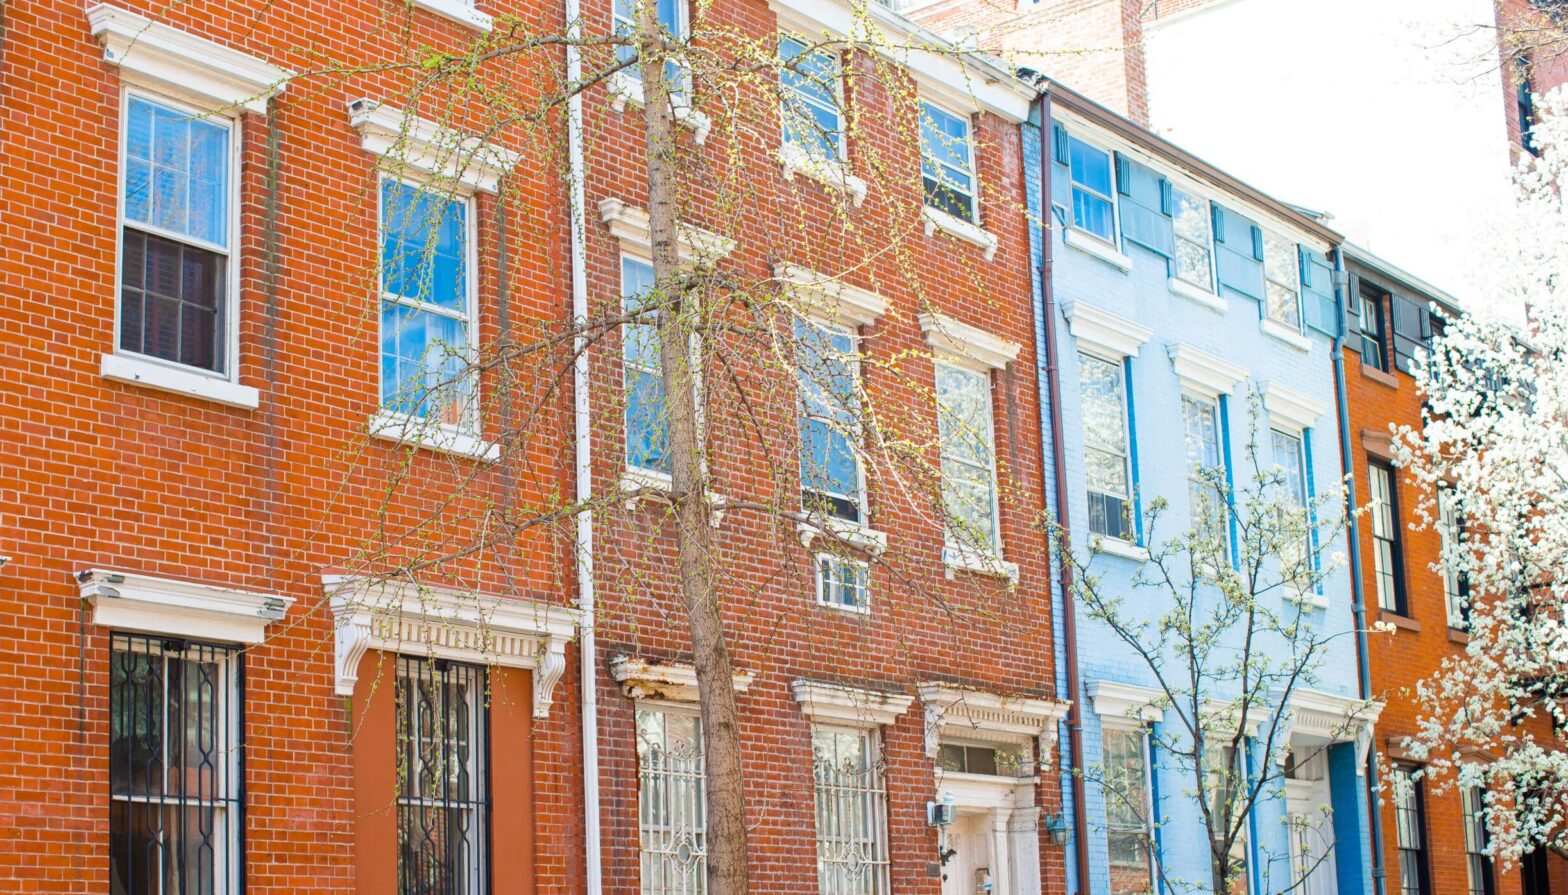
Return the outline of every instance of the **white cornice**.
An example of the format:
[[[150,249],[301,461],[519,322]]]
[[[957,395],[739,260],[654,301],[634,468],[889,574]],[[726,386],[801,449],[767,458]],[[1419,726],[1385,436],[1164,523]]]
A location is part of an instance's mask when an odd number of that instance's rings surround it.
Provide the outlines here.
[[[92,606],[94,623],[109,628],[213,641],[252,644],[264,641],[267,624],[282,619],[296,598],[286,596],[257,593],[204,584],[153,577],[134,573],[94,568],[76,574],[80,594]]]
[[[360,133],[363,149],[383,159],[383,166],[395,173],[407,169],[430,176],[449,179],[470,189],[493,193],[498,189],[499,180],[521,159],[519,153],[489,144],[478,137],[369,99],[358,99],[347,103],[350,124]]]
[[[86,14],[92,34],[103,44],[105,60],[133,78],[202,103],[214,111],[243,109],[265,115],[269,98],[281,92],[294,73],[253,56],[109,4],[100,3],[87,8]]]
[[[1014,743],[1031,739],[1038,743],[1038,762],[1043,769],[1049,765],[1059,723],[1067,714],[1069,703],[1057,700],[1016,696],[940,682],[923,682],[916,687],[925,712],[927,754],[935,758],[944,734],[993,742]]]
[[[910,707],[914,698],[904,694],[854,688],[835,684],[796,679],[792,684],[793,693],[800,704],[802,713],[817,721],[865,727],[883,726],[892,723]]]
[[[534,677],[533,716],[546,717],[552,704],[554,688],[565,669],[565,644],[574,637],[580,614],[576,609],[531,601],[366,577],[323,575],[322,582],[330,601],[336,628],[336,693],[351,696],[357,680],[360,661],[368,648],[479,664],[532,669]]]
[[[1312,690],[1294,690],[1291,695],[1289,708],[1291,716],[1291,733],[1314,736],[1337,742],[1349,741],[1355,738],[1357,729],[1375,724],[1384,706],[1381,702],[1364,700]]]
[[[774,276],[802,295],[811,304],[806,310],[808,316],[821,317],[828,323],[858,328],[875,324],[887,309],[888,301],[877,293],[848,284],[803,266],[780,262],[774,265]]]
[[[609,663],[612,678],[619,684],[627,697],[638,700],[652,700],[678,702],[696,702],[698,698],[698,687],[695,669],[690,664],[654,661],[633,656],[620,655],[612,658]],[[748,690],[755,677],[754,672],[737,670],[732,672],[732,682],[735,693],[742,693]]]
[[[1020,343],[1008,341],[939,313],[927,312],[919,315],[919,322],[928,342],[939,359],[949,360],[965,366],[1001,370],[1015,360],[1021,349]]]
[[[650,218],[647,211],[617,198],[604,198],[598,204],[600,220],[608,227],[610,234],[620,242],[622,250],[645,257],[651,256]],[[679,227],[678,255],[682,262],[711,264],[727,256],[736,245],[733,240],[700,228],[682,223]]]
[[[1160,720],[1162,713],[1157,704],[1163,694],[1156,689],[1112,681],[1101,680],[1088,683],[1086,688],[1094,710],[1100,716],[1102,724],[1123,724],[1152,723]]]
[[[1062,303],[1061,310],[1068,323],[1069,332],[1077,341],[1080,348],[1118,359],[1136,356],[1140,348],[1152,335],[1152,329],[1081,301]]]
[[[1208,353],[1184,344],[1172,344],[1167,349],[1173,368],[1183,387],[1211,398],[1230,394],[1238,384],[1246,379],[1248,373],[1245,368]]]
[[[1271,421],[1298,430],[1312,428],[1329,409],[1326,403],[1303,393],[1271,381],[1263,383],[1260,389],[1264,407]]]

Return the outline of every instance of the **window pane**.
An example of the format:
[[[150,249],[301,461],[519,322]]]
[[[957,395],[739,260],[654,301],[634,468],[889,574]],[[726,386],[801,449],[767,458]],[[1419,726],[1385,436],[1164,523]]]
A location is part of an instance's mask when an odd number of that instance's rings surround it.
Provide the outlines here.
[[[151,226],[219,245],[226,245],[229,189],[230,127],[215,120],[205,119],[133,95],[128,101],[126,128],[125,220]]]
[[[641,891],[647,895],[701,895],[706,889],[705,771],[699,718],[694,714],[649,707],[637,710],[636,717],[639,770],[639,812]]]
[[[1102,767],[1105,804],[1108,855],[1110,867],[1110,892],[1114,895],[1142,895],[1149,892],[1151,879],[1148,843],[1147,800],[1147,769],[1141,732],[1105,727],[1102,736]]]
[[[467,371],[467,328],[465,322],[432,311],[409,307],[392,301],[384,301],[382,307],[383,406],[392,411],[457,427],[466,423],[470,376]]]
[[[922,170],[926,204],[965,220],[972,220],[974,211],[974,185],[968,120],[951,114],[928,103],[922,103],[921,126]]]
[[[1069,137],[1069,158],[1072,180],[1074,184],[1085,186],[1102,196],[1108,197],[1111,193],[1111,164],[1109,154],[1075,138]]]
[[[824,895],[884,895],[888,892],[886,804],[881,763],[873,758],[869,731],[813,727],[814,772],[819,890]]]
[[[466,254],[466,201],[434,195],[420,188],[386,178],[382,183],[383,206],[382,279],[384,292],[408,300],[424,302],[463,316],[467,315]]]
[[[787,66],[779,73],[783,96],[784,139],[823,157],[835,160],[841,156],[839,150],[841,126],[837,95],[838,61],[833,54],[823,51],[807,51],[805,43],[795,38],[780,37],[780,60]]]
[[[224,367],[227,258],[215,252],[127,228],[123,231],[120,345],[127,350],[220,373]]]
[[[1114,231],[1112,206],[1109,200],[1095,196],[1075,186],[1072,192],[1074,214],[1074,223],[1082,229],[1107,240],[1111,239]]]
[[[657,326],[657,310],[641,319],[647,320],[622,327],[625,401],[626,461],[629,467],[668,473],[668,428],[666,396],[664,387],[660,338]],[[638,259],[622,258],[622,284],[623,306],[629,312],[644,308],[643,300],[653,288],[655,281],[651,265]]]
[[[1084,463],[1089,496],[1090,531],[1106,536],[1130,540],[1131,527],[1127,512],[1131,489],[1123,372],[1121,365],[1087,354],[1079,354],[1079,374],[1084,432]]]
[[[936,367],[939,434],[944,507],[949,521],[948,538],[960,545],[994,552],[1000,547],[996,525],[996,489],[993,465],[994,452],[989,377],[984,374],[939,363]]]

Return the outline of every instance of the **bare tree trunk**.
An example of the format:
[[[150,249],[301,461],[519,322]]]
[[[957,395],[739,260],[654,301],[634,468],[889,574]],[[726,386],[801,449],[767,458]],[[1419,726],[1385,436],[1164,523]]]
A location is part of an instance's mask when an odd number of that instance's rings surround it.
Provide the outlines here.
[[[666,49],[653,0],[644,0],[639,7],[640,58],[648,150],[650,236],[655,284],[666,300],[658,320],[669,439],[671,498],[676,521],[678,579],[688,619],[699,698],[706,776],[706,833],[708,892],[712,895],[744,895],[747,891],[747,848],[738,717],[729,652],[714,582],[714,556],[707,469],[702,450],[698,408],[700,377],[691,349],[700,330],[702,306],[683,286],[678,247],[679,162],[674,119],[665,72]]]

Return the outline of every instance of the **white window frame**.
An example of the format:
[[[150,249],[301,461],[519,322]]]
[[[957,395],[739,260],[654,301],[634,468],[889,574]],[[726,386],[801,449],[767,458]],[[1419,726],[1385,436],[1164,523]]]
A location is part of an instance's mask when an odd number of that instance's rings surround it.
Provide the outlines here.
[[[1116,152],[1102,141],[1089,138],[1064,128],[1068,144],[1068,179],[1067,214],[1070,231],[1075,231],[1091,238],[1102,245],[1110,246],[1114,250],[1118,250],[1121,235],[1119,196],[1117,187]],[[1074,178],[1071,160],[1071,143],[1075,140],[1101,153],[1106,157],[1110,179],[1110,196],[1101,196],[1088,187],[1080,187]],[[1107,200],[1111,207],[1111,233],[1106,237],[1080,226],[1077,220],[1072,190],[1083,188],[1092,195]]]
[[[1159,877],[1157,869],[1158,859],[1155,836],[1153,793],[1154,766],[1148,725],[1135,723],[1134,719],[1124,716],[1114,717],[1101,714],[1101,748],[1102,774],[1106,774],[1104,741],[1106,736],[1111,734],[1129,736],[1135,739],[1142,757],[1143,785],[1143,805],[1141,809],[1145,839],[1145,849],[1149,884],[1153,889]],[[1108,870],[1111,863],[1110,857],[1111,811],[1112,797],[1102,791],[1102,808],[1105,814],[1103,821],[1106,834],[1106,857]]]
[[[623,442],[622,451],[622,462],[627,472],[640,477],[649,477],[667,483],[670,476],[661,470],[635,465],[630,456],[631,438],[628,397],[622,415]],[[626,370],[634,368],[662,379],[662,339],[659,346],[661,354],[661,366],[650,370],[632,365],[628,358],[629,326],[645,326],[653,328],[656,334],[658,326],[656,322],[628,324],[621,334],[622,340],[621,357],[623,394],[625,390]],[[651,267],[651,259],[623,250],[617,257],[617,279],[622,310],[630,297],[627,293],[626,264],[628,260]],[[665,400],[670,400],[667,394]]]
[[[1172,256],[1171,269],[1172,290],[1182,292],[1182,287],[1189,287],[1203,292],[1203,297],[1190,296],[1206,304],[1212,304],[1217,295],[1216,282],[1216,268],[1213,235],[1212,201],[1200,191],[1190,188],[1188,184],[1166,177],[1170,184],[1172,209],[1173,237],[1179,243],[1195,244],[1175,230],[1175,221],[1179,204],[1178,194],[1197,201],[1202,210],[1202,219],[1204,234],[1203,250],[1208,261],[1208,275],[1205,282],[1198,283],[1181,276],[1176,263],[1176,256]]]
[[[831,609],[863,615],[869,615],[871,611],[871,600],[869,562],[826,552],[813,553],[813,568],[815,580],[815,594],[818,605]],[[858,577],[861,593],[861,601],[855,604],[833,601],[827,591],[827,584],[824,579],[824,564],[831,566],[839,566],[851,568]]]
[[[108,378],[205,398],[246,409],[259,407],[259,391],[239,385],[240,349],[240,265],[242,189],[240,163],[244,136],[241,116],[205,111],[172,95],[127,83],[120,90],[117,147],[116,225],[114,266],[113,347],[102,359],[102,374]],[[128,226],[144,233],[221,254],[226,261],[223,301],[224,332],[221,336],[224,370],[211,371],[121,348],[124,256],[124,232]],[[128,182],[128,156],[130,105],[133,97],[227,127],[229,132],[226,222],[227,245],[219,245],[147,224],[127,221],[125,195]]]
[[[957,457],[951,459],[973,469],[980,469],[987,475],[990,488],[990,510],[992,530],[995,534],[994,542],[989,547],[989,555],[999,558],[1004,554],[999,505],[999,488],[997,470],[997,449],[995,435],[994,404],[992,398],[993,382],[989,370],[978,369],[974,366],[940,358],[935,361],[935,365],[971,378],[980,384],[985,406],[985,436],[990,462],[983,468]],[[953,540],[951,528],[944,526],[944,540],[947,550],[960,553],[973,553],[978,545],[964,543]],[[951,457],[939,436],[939,456],[944,460]],[[941,394],[936,394],[940,414],[942,404]]]
[[[813,49],[814,43],[811,39],[793,30],[779,30],[778,41],[790,40],[802,45],[801,55],[820,53],[828,55],[833,61],[835,75],[832,92],[834,103],[832,111],[837,119],[838,127],[834,155],[821,156],[811,148],[803,146],[791,139],[789,129],[786,125],[781,131],[781,142],[786,146],[790,146],[816,163],[842,166],[848,164],[847,132],[845,126],[843,86],[844,77],[842,57],[838,54],[820,49]],[[826,108],[813,98],[800,95],[799,100],[809,106],[820,109]],[[781,106],[781,114],[787,118],[789,112],[787,102]],[[781,84],[781,89],[799,94],[792,88]]]
[[[1133,475],[1134,453],[1132,423],[1128,397],[1131,387],[1128,375],[1128,355],[1114,356],[1111,352],[1096,350],[1092,345],[1078,345],[1078,364],[1080,371],[1078,386],[1078,398],[1081,409],[1085,402],[1081,374],[1084,359],[1107,364],[1115,368],[1121,385],[1121,414],[1123,422],[1124,440],[1121,452],[1128,487],[1126,495],[1108,495],[1114,497],[1120,496],[1134,517],[1130,522],[1132,539],[1127,539],[1091,532],[1091,537],[1103,539],[1108,544],[1123,545],[1127,548],[1141,548],[1134,494],[1138,488]],[[1086,427],[1081,433],[1081,446],[1085,453],[1090,449]],[[1084,484],[1086,501],[1091,490],[1086,477]]]
[[[1224,473],[1228,482],[1231,471],[1227,463],[1225,437],[1225,424],[1221,402],[1217,396],[1191,389],[1183,389],[1180,396],[1185,450],[1187,404],[1200,405],[1212,410],[1213,432],[1217,457],[1215,468]],[[1230,519],[1223,504],[1228,500],[1223,494],[1215,492],[1222,505],[1220,509],[1226,515],[1213,522],[1220,528],[1222,545],[1228,554],[1231,546]],[[1206,488],[1212,487],[1199,473],[1188,457],[1186,475],[1189,486],[1189,503],[1193,487],[1200,486]],[[1193,506],[1189,508],[1192,524],[1196,527],[1197,507]]]
[[[702,728],[699,708],[694,704],[669,700],[638,700],[634,703],[634,736],[640,737],[640,727],[636,717],[646,712],[695,718],[697,725],[697,773],[686,772],[698,788],[699,809],[702,813],[700,840],[694,839],[694,850],[698,852],[698,871],[690,881],[694,885],[684,890],[685,895],[704,895],[706,888],[707,823],[705,797],[707,784],[704,750],[705,733]],[[649,862],[668,862],[672,857],[665,851],[650,851],[647,846],[650,833],[644,822],[647,814],[643,802],[646,797],[649,774],[638,743],[634,743],[634,752],[637,756],[638,770],[639,892],[651,893],[647,871]],[[659,889],[659,895],[675,895],[670,888]],[[653,835],[668,834],[665,830],[655,830]]]
[[[379,171],[376,179],[377,227],[376,231],[377,275],[376,293],[377,343],[376,415],[373,424],[375,434],[419,443],[458,454],[469,454],[493,460],[498,448],[480,441],[481,405],[480,377],[474,372],[463,422],[455,425],[394,411],[384,406],[385,385],[381,357],[383,337],[380,327],[382,303],[388,301],[407,307],[456,319],[447,309],[387,292],[384,288],[383,256],[386,218],[383,200],[383,183],[388,180],[426,191],[434,182],[415,176]],[[472,191],[455,187],[428,193],[439,200],[463,203],[465,224],[464,277],[465,283],[466,343],[464,351],[470,365],[477,360],[479,339],[478,265],[476,205]]]
[[[690,30],[690,7],[687,0],[675,0],[678,33],[676,37],[689,40]],[[686,103],[689,99],[692,82],[690,69],[684,65],[678,65],[682,72],[681,85],[671,91],[671,99],[677,104]],[[638,22],[621,15],[617,11],[620,0],[611,0],[610,7],[612,33],[616,33],[623,23],[630,26],[632,33],[636,32]],[[641,102],[641,61],[617,72],[616,77],[625,78],[633,82],[637,92],[636,101]],[[629,0],[634,8],[641,0]]]
[[[1303,321],[1299,264],[1299,250],[1294,242],[1268,229],[1262,229],[1264,259],[1262,263],[1264,280],[1263,310],[1265,319],[1291,333],[1300,334]],[[1288,289],[1293,297],[1294,321],[1275,315],[1269,292],[1270,285]],[[1289,282],[1272,279],[1269,275],[1269,258],[1271,246],[1287,254],[1286,265],[1290,278]]]
[[[1309,567],[1309,574],[1316,574],[1319,568],[1315,545],[1313,544],[1315,523],[1311,489],[1312,472],[1308,464],[1308,430],[1277,421],[1272,421],[1269,429],[1271,457],[1276,449],[1276,435],[1293,440],[1297,462],[1301,471],[1301,480],[1295,494],[1290,495],[1297,503],[1299,510],[1305,515],[1301,561]],[[1293,582],[1297,597],[1307,600],[1320,607],[1327,606],[1322,580],[1318,580],[1309,588],[1301,588]]]
[[[820,329],[831,337],[835,335],[847,337],[853,349],[852,354],[845,358],[857,396],[860,395],[862,382],[861,337],[857,329],[811,316],[800,318],[805,324]],[[853,497],[857,508],[858,521],[836,520],[839,524],[863,528],[869,528],[869,506],[864,458],[861,454],[861,427],[858,417],[851,421],[850,443],[856,457],[856,486],[859,493]],[[801,414],[803,419],[824,419],[808,414],[802,405]],[[801,490],[802,504],[804,510],[805,487],[803,481]],[[850,499],[850,495],[829,494],[828,496]],[[831,424],[833,420],[825,420]]]
[[[967,168],[961,172],[968,176],[971,186],[969,193],[963,193],[944,180],[940,184],[968,197],[970,204],[970,216],[957,218],[962,222],[976,224],[980,223],[979,189],[974,140],[974,121],[971,116],[954,112],[948,107],[928,97],[920,97],[920,115],[925,116],[928,107],[962,122],[965,129],[963,147]],[[931,162],[939,170],[953,167],[932,157]],[[929,202],[925,202],[926,207],[954,217],[951,212],[932,206]],[[928,157],[922,144],[921,161],[923,167]]]
[[[1463,546],[1463,525],[1454,503],[1453,489],[1440,485],[1436,490],[1435,498],[1438,510],[1437,528],[1440,541],[1439,571],[1442,577],[1448,626],[1456,630],[1469,630],[1469,624],[1464,607],[1460,605],[1460,600],[1471,600],[1471,595],[1462,593],[1462,577],[1464,573],[1451,567],[1449,557]]]
[[[853,735],[861,741],[866,765],[866,773],[873,781],[861,789],[842,787],[829,789],[824,786],[816,767],[817,763],[813,754],[814,829],[817,846],[818,888],[821,895],[890,895],[890,844],[886,773],[883,765],[881,737],[878,727],[814,721],[811,728],[812,747],[815,752],[815,738],[818,730]],[[851,889],[830,887],[828,879],[823,874],[824,865],[823,848],[825,841],[832,841],[824,831],[823,806],[830,798],[840,805],[852,799],[865,800],[875,817],[871,818],[870,844],[874,853],[863,865],[871,865],[869,881]],[[853,835],[843,835],[836,840],[856,841]]]

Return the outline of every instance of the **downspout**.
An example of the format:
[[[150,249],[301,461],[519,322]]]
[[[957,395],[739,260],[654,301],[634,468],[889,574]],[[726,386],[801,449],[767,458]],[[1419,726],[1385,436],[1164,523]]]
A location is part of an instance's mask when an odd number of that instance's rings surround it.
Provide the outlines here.
[[[1355,509],[1357,504],[1344,358],[1345,326],[1347,310],[1352,297],[1348,293],[1348,278],[1341,247],[1333,249],[1334,265],[1334,281],[1338,310],[1338,319],[1332,353],[1341,441],[1342,471],[1346,485],[1346,499],[1350,545],[1348,551],[1352,580],[1352,607],[1356,629],[1357,657],[1360,698],[1367,701],[1372,695],[1370,676],[1362,557],[1360,552],[1359,525]],[[1371,873],[1376,895],[1385,895],[1386,872],[1383,865],[1384,847],[1380,812],[1377,807],[1378,777],[1375,749],[1368,749],[1365,774],[1367,780],[1368,806],[1372,844]]]
[[[1053,238],[1051,189],[1052,169],[1050,86],[1048,82],[1037,94],[1041,132],[1041,183],[1042,247],[1040,274],[1043,309],[1043,344],[1036,352],[1045,356],[1058,519],[1063,535],[1062,550],[1070,549],[1069,520],[1060,377],[1052,271],[1053,261]],[[1078,895],[1090,895],[1085,788],[1082,773],[1082,717],[1076,634],[1075,603],[1072,594],[1072,570],[1069,563],[1058,560],[1062,605],[1062,639],[1065,655],[1064,663],[1069,703],[1067,716],[1068,734],[1068,763],[1073,795],[1073,836],[1075,847]]]
[[[595,634],[595,594],[593,570],[593,542],[590,387],[586,323],[589,316],[586,274],[583,109],[581,93],[576,89],[582,78],[582,58],[577,42],[581,35],[581,0],[564,0],[567,40],[565,54],[567,83],[574,91],[567,102],[570,226],[570,266],[574,352],[573,367],[575,498],[579,508],[576,520],[575,543],[579,622],[586,894],[599,895],[602,891],[602,859],[597,712],[597,660]]]

